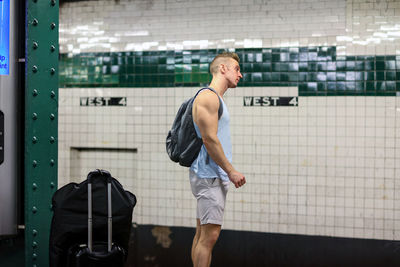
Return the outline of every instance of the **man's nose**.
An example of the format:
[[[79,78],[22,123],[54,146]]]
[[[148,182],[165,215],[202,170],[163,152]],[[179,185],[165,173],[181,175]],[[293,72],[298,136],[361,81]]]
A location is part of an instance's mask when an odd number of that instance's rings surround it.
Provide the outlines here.
[[[239,77],[242,78],[244,77],[242,75],[240,71],[239,73]]]

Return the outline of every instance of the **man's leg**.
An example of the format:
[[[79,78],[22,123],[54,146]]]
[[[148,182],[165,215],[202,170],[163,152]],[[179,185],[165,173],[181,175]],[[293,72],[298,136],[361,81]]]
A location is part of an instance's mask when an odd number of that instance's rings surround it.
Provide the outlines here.
[[[193,256],[194,260],[194,267],[209,267],[211,262],[211,258],[212,250],[215,244],[218,239],[221,229],[221,225],[211,224],[200,225],[200,236],[197,244],[194,250]]]
[[[200,219],[196,219],[197,224],[196,227],[196,232],[193,240],[191,252],[191,258],[194,266],[195,262],[195,258],[194,253],[196,248],[201,234]]]

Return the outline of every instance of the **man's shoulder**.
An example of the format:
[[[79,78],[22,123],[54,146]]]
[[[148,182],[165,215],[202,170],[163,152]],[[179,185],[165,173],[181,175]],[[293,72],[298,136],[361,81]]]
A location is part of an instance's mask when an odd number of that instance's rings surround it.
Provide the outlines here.
[[[211,90],[207,89],[204,89],[200,91],[197,96],[196,99],[207,101],[209,101],[218,100],[218,96],[217,93]]]
[[[217,111],[219,106],[219,100],[217,94],[210,90],[202,90],[197,96],[194,101],[193,105],[197,107],[202,107],[208,110],[212,113],[215,111]]]

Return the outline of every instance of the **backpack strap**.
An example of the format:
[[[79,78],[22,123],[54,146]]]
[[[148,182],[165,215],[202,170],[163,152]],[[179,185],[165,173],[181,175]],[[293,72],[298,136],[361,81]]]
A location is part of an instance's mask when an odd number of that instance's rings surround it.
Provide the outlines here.
[[[196,94],[193,99],[195,99],[199,93],[203,90],[207,89],[213,91],[217,96],[219,100],[218,118],[219,119],[220,119],[223,113],[223,105],[221,101],[220,96],[218,94],[213,88],[209,87],[205,87],[201,89],[196,93]]]

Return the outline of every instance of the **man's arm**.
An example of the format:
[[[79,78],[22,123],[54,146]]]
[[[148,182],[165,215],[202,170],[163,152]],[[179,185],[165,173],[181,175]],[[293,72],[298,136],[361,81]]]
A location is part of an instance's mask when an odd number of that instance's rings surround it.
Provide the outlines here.
[[[227,174],[232,183],[234,183],[236,188],[238,188],[246,183],[244,175],[235,170],[231,163],[228,160],[225,155],[221,144],[217,136],[218,126],[218,116],[219,100],[217,95],[213,92],[209,90],[203,90],[196,98],[193,107],[193,117],[195,122],[198,126],[202,137],[203,143],[205,146],[209,155]]]

